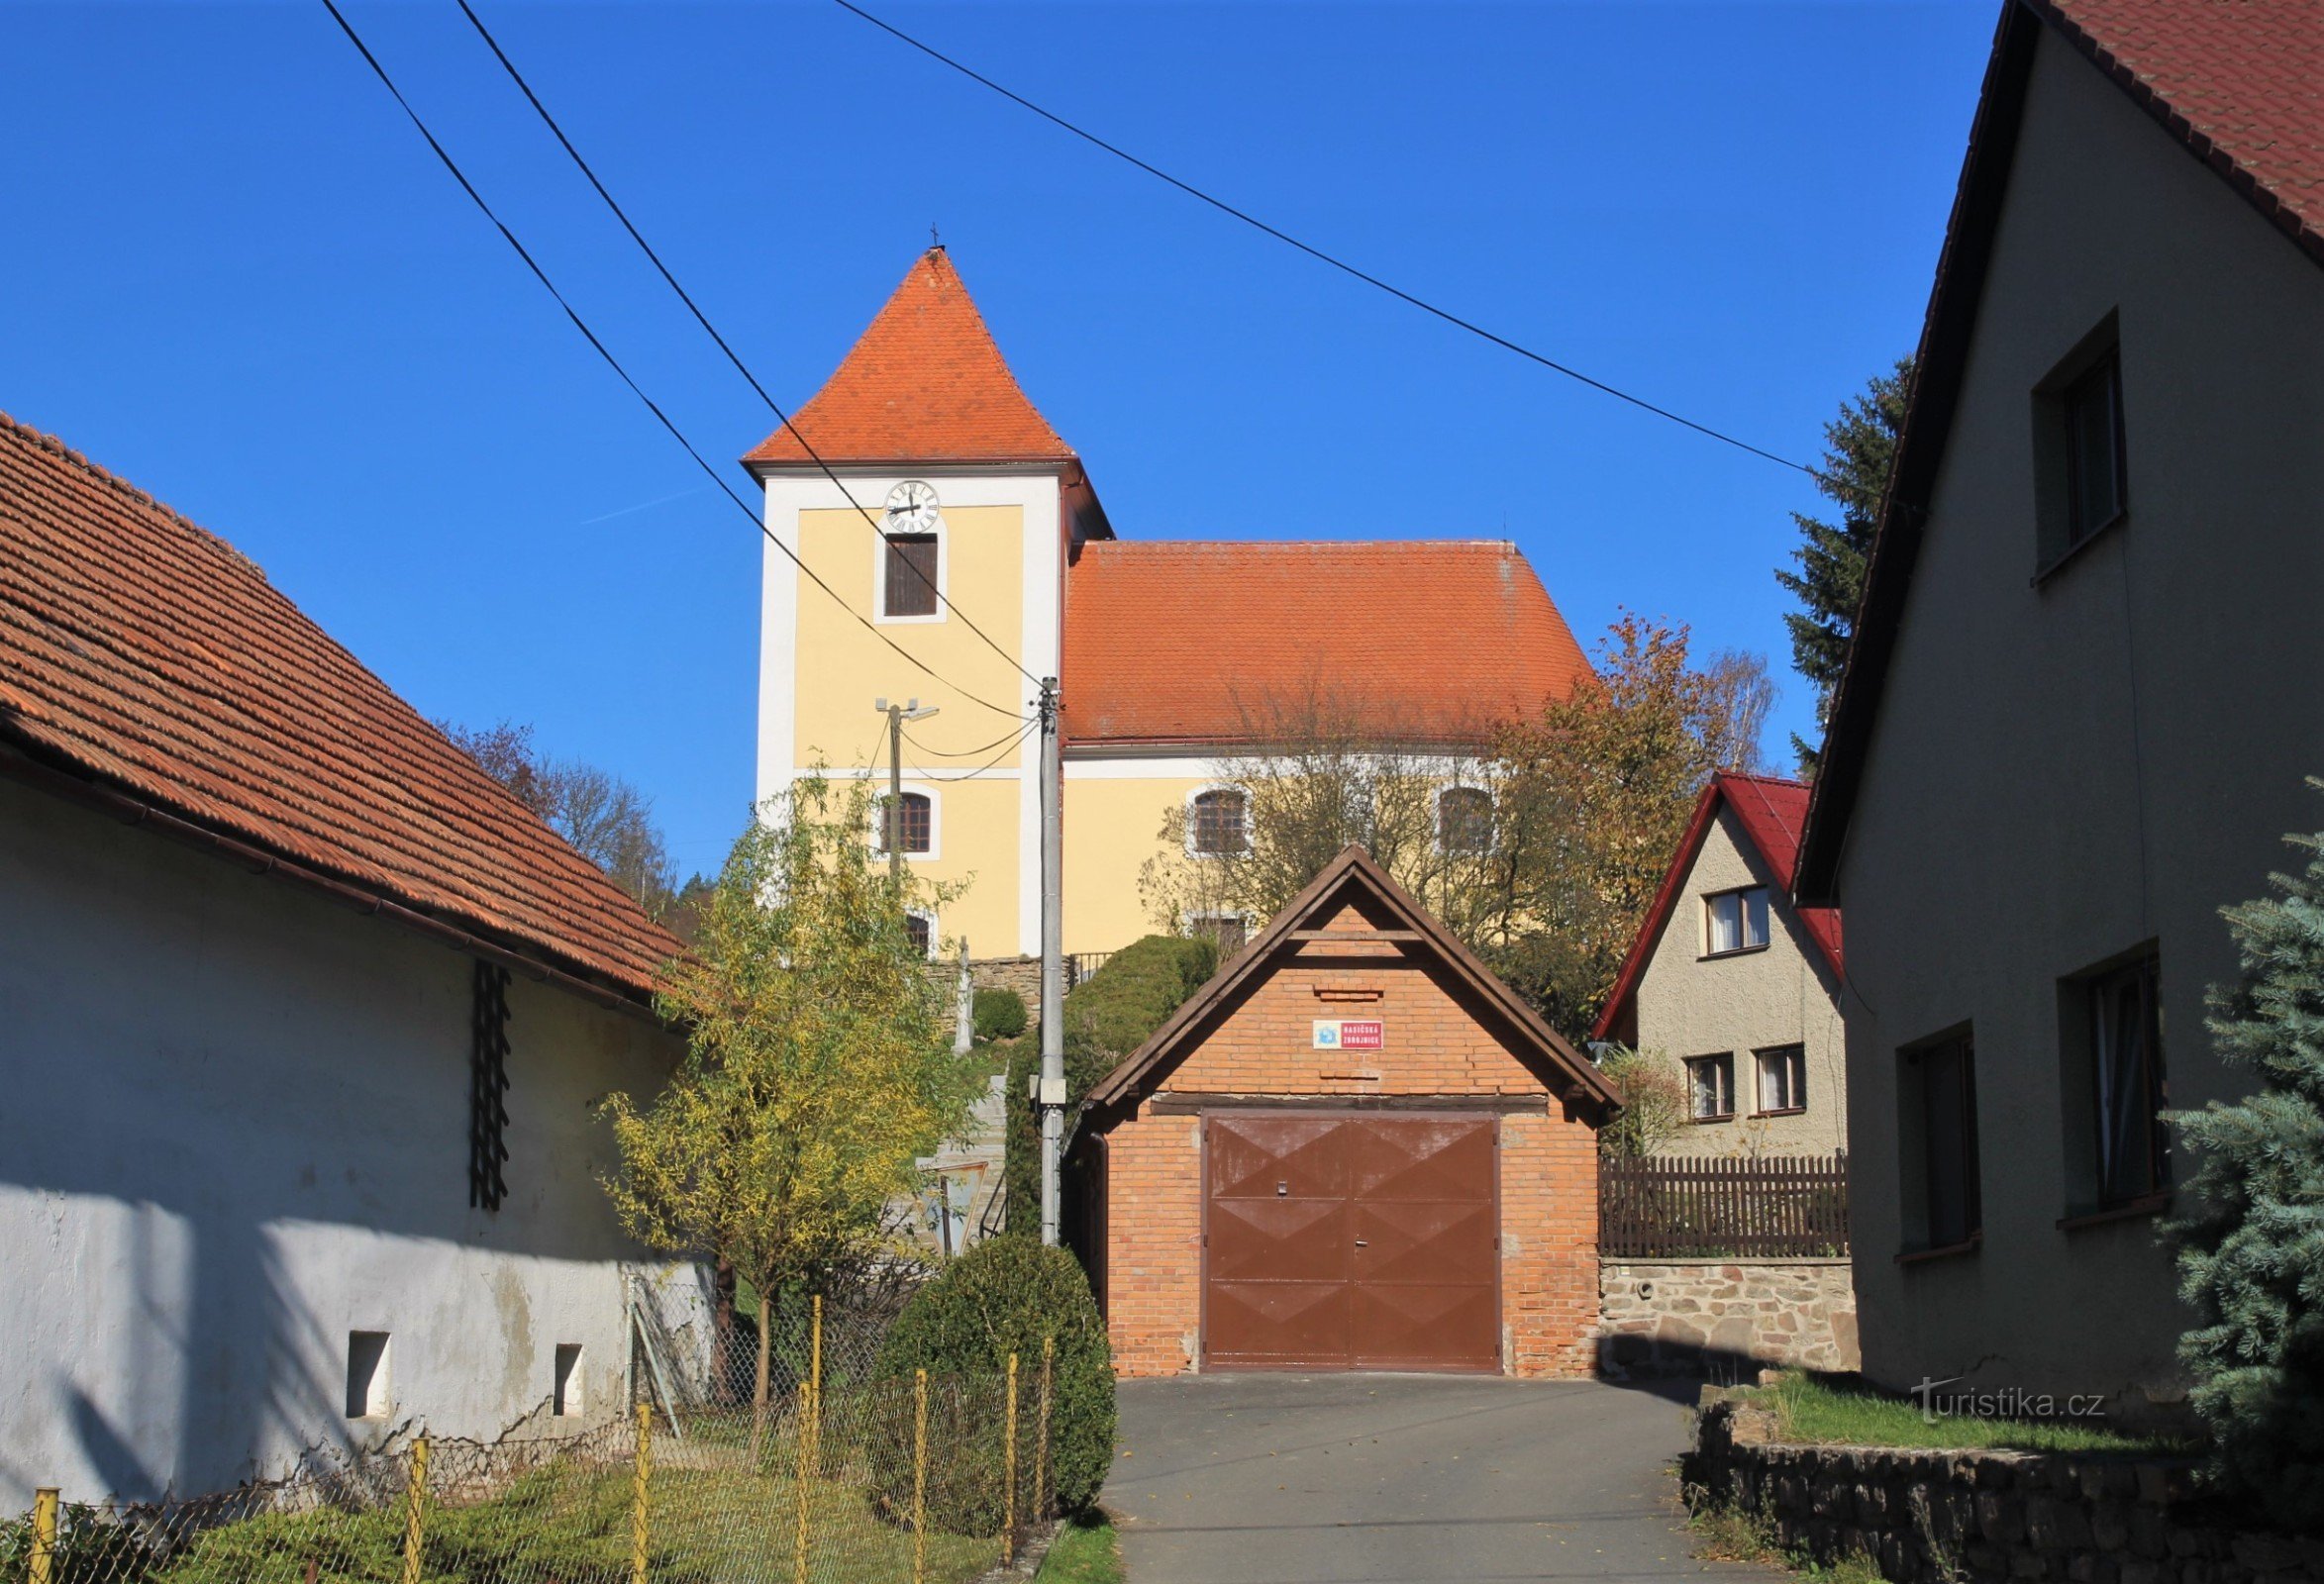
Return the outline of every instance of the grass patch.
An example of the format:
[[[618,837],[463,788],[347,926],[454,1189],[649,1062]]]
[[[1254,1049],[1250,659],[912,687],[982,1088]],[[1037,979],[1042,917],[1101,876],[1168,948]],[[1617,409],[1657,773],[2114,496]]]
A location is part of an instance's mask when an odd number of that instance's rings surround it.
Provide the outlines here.
[[[1114,1528],[1100,1517],[1067,1520],[1061,1527],[1036,1578],[1055,1584],[1119,1584],[1126,1578]]]
[[[1861,1555],[1849,1557],[1829,1565],[1817,1562],[1803,1550],[1783,1548],[1768,1524],[1740,1508],[1704,1508],[1690,1515],[1689,1527],[1696,1537],[1698,1554],[1707,1559],[1745,1562],[1788,1568],[1803,1577],[1831,1584],[1883,1584],[1883,1576],[1873,1559]]]
[[[1892,1397],[1868,1387],[1824,1380],[1789,1371],[1775,1384],[1746,1393],[1747,1399],[1772,1411],[1786,1438],[1799,1442],[1934,1449],[2004,1449],[2055,1452],[2173,1453],[2188,1450],[2184,1443],[2118,1432],[2093,1419],[2048,1421],[1979,1418],[1939,1413],[1932,1421],[1915,1401]]]

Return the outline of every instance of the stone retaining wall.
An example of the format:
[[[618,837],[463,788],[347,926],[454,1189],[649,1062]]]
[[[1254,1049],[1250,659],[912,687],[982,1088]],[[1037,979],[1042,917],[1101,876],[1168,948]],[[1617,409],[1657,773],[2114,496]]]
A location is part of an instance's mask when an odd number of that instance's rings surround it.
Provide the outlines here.
[[[1016,956],[969,960],[970,983],[974,989],[1008,989],[1017,993],[1026,1006],[1029,1020],[1039,1019],[1041,962],[1037,956]],[[959,970],[958,958],[931,961],[929,972],[941,993],[940,1020],[948,1039],[955,1029]]]
[[[1791,1366],[1849,1372],[1860,1366],[1851,1263],[1846,1257],[1781,1261],[1600,1261],[1600,1372],[1614,1379],[1645,1375],[1696,1375],[1727,1382],[1750,1376],[1761,1366]]]
[[[2071,1581],[2074,1584],[2282,1584],[2324,1578],[2324,1542],[2236,1528],[2195,1496],[2192,1460],[2116,1455],[1926,1450],[1801,1445],[1775,1441],[1769,1416],[1730,1401],[1712,1401],[1698,1419],[1695,1447],[1681,1465],[1688,1505],[1742,1508],[1767,1522],[1785,1548],[1803,1549],[1826,1566],[1851,1556],[1870,1556],[1895,1584],[1984,1584],[1988,1581]]]

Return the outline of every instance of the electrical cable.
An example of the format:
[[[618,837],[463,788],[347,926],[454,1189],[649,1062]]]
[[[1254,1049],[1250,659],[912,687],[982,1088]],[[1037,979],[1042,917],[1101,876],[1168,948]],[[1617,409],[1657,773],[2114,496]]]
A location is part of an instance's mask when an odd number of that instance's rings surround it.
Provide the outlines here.
[[[849,0],[833,0],[838,6],[926,55],[1061,129],[1193,198],[1317,260],[1444,322],[1617,400],[1755,456],[1804,474],[1822,484],[1861,495],[1860,487],[1636,395],[1533,349],[1403,289],[1302,240],[1183,180],[1016,92]]]
[[[1018,711],[996,705],[956,685],[897,644],[855,608],[766,528],[759,516],[725,480],[653,398],[643,389],[567,300],[506,223],[502,221],[409,102],[384,67],[333,0],[321,2],[458,185],[503,238],[590,346],[719,489],[750,519],[756,529],[809,579],[861,626],[921,672],[981,707],[1015,720],[1025,719]]]
[[[455,0],[458,8],[613,215],[697,322],[758,396],[874,534],[885,537],[880,525],[800,431],[682,285],[626,213],[466,0]],[[974,635],[1037,687],[1040,681],[942,591],[932,576],[906,558],[896,558]]]
[[[948,784],[975,779],[995,768],[1011,749],[1034,735],[1040,723],[1035,720],[1000,746],[1000,750],[990,759],[975,769],[954,775],[922,774],[914,778],[923,782]]]
[[[970,758],[999,747],[1014,739],[1008,736],[977,747],[963,750],[947,750],[937,749],[920,742],[907,729],[903,734],[904,739],[924,753],[938,758]]]

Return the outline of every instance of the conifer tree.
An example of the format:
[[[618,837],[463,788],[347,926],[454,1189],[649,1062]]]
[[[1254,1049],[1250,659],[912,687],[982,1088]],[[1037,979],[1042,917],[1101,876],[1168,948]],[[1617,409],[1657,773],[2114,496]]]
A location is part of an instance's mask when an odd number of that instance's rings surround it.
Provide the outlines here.
[[[1817,726],[1827,728],[1830,706],[1847,660],[1867,569],[1911,386],[1913,359],[1901,359],[1890,373],[1871,378],[1864,393],[1844,403],[1839,416],[1825,428],[1827,447],[1818,488],[1840,508],[1837,525],[1799,513],[1792,514],[1803,540],[1792,555],[1798,571],[1777,569],[1775,579],[1798,599],[1805,610],[1785,614],[1796,670],[1817,688]],[[1818,765],[1819,746],[1793,735],[1802,774],[1812,776]]]
[[[2224,1060],[2254,1070],[2262,1086],[2242,1102],[2170,1115],[2197,1155],[2187,1214],[2163,1228],[2177,1253],[2181,1295],[2197,1312],[2200,1322],[2182,1337],[2178,1352],[2195,1379],[2191,1403],[2213,1434],[2216,1471],[2229,1489],[2258,1501],[2273,1523],[2292,1529],[2324,1530],[2324,835],[2286,838],[2311,854],[2303,874],[2271,876],[2277,895],[2224,911],[2246,971],[2242,985],[2212,988],[2208,1027]]]

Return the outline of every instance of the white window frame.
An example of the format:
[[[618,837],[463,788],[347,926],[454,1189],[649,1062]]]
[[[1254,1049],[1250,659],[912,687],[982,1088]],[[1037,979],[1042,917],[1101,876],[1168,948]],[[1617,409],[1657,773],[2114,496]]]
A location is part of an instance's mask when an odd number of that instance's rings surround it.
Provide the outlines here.
[[[1197,786],[1186,792],[1183,804],[1185,820],[1184,846],[1187,857],[1197,860],[1216,861],[1230,857],[1247,855],[1255,841],[1256,830],[1251,789],[1241,783],[1218,781]],[[1195,843],[1197,800],[1205,795],[1218,792],[1233,792],[1242,795],[1245,852],[1240,854],[1217,853],[1199,850]]]
[[[1204,923],[1218,923],[1232,920],[1242,924],[1244,931],[1244,944],[1248,945],[1255,933],[1256,920],[1252,914],[1240,910],[1221,909],[1217,910],[1192,910],[1181,915],[1181,928],[1191,934],[1194,928]],[[1222,953],[1221,962],[1226,959]]]
[[[918,616],[891,616],[886,614],[887,598],[888,532],[882,522],[873,538],[872,597],[872,619],[876,625],[932,625],[945,623],[950,611],[949,584],[950,532],[941,512],[934,527],[914,534],[931,534],[937,539],[937,605],[933,614]]]
[[[906,918],[922,920],[928,927],[928,942],[926,959],[930,961],[940,960],[942,952],[942,935],[939,915],[932,909],[914,907],[905,909]]]
[[[906,780],[900,785],[903,794],[927,797],[930,808],[930,838],[928,850],[921,852],[907,851],[902,854],[908,863],[938,860],[942,856],[943,801],[939,789],[933,785]],[[871,798],[869,839],[872,852],[883,860],[888,856],[884,801],[889,794],[887,786],[878,783],[873,789]]]
[[[1498,806],[1490,789],[1464,782],[1457,782],[1438,789],[1434,801],[1435,845],[1439,854],[1449,856],[1472,856],[1490,854],[1493,844],[1492,817]],[[1487,813],[1486,845],[1475,848],[1455,848],[1447,845],[1444,839],[1445,823],[1443,805],[1447,796],[1459,792],[1480,793],[1486,800]]]

